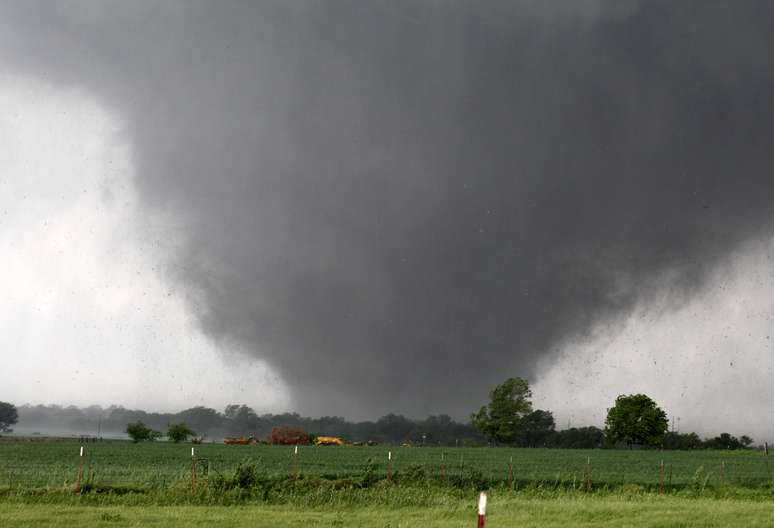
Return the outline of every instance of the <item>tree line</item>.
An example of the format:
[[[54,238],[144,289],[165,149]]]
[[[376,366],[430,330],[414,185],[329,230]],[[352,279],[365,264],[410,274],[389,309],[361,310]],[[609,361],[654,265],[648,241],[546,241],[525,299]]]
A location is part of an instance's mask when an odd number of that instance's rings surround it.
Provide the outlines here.
[[[230,436],[251,436],[259,440],[267,439],[273,430],[286,428],[312,435],[341,437],[354,442],[370,442],[435,446],[467,446],[500,445],[519,447],[586,448],[621,447],[657,447],[665,449],[742,449],[752,446],[753,440],[745,435],[737,438],[727,432],[703,441],[696,433],[669,432],[666,413],[649,397],[643,394],[620,395],[608,411],[604,429],[592,426],[557,430],[553,413],[547,410],[533,409],[531,389],[526,379],[509,378],[489,392],[489,402],[470,415],[470,423],[461,423],[444,414],[415,419],[390,413],[374,421],[351,422],[339,416],[304,417],[296,413],[258,414],[249,406],[242,404],[227,405],[223,411],[199,405],[176,413],[151,413],[141,410],[130,410],[120,406],[79,408],[74,406],[40,405],[23,405],[18,408],[8,403],[0,402],[0,432],[6,431],[19,419],[26,427],[75,432],[82,435],[128,433],[132,438],[153,439],[163,436],[163,430],[172,441],[190,437],[217,439]]]
[[[410,443],[414,445],[485,445],[486,441],[479,431],[469,424],[461,423],[444,414],[428,416],[424,419],[412,419],[402,415],[390,413],[374,421],[353,422],[338,416],[325,416],[317,418],[303,417],[297,413],[259,414],[249,406],[242,404],[231,404],[222,411],[202,406],[197,406],[175,413],[158,413],[127,409],[121,406],[80,408],[73,406],[64,407],[56,405],[23,405],[18,408],[20,421],[26,428],[67,431],[82,434],[96,435],[98,430],[103,434],[125,433],[128,424],[141,423],[151,431],[166,432],[171,425],[183,424],[196,435],[214,439],[232,436],[252,436],[258,439],[265,439],[275,427],[288,427],[304,430],[316,435],[337,436],[353,441],[372,441],[391,444]]]
[[[669,432],[667,415],[651,398],[643,394],[620,395],[608,411],[604,429],[590,427],[575,430],[575,434],[583,432],[581,445],[569,445],[564,439],[572,430],[556,431],[554,417],[550,411],[533,409],[531,400],[532,394],[527,380],[520,378],[510,378],[490,391],[488,403],[471,415],[471,422],[491,443],[511,446],[532,447],[643,447],[686,450],[693,449],[743,449],[752,446],[753,440],[745,434],[739,438],[727,433],[703,441],[696,433]]]

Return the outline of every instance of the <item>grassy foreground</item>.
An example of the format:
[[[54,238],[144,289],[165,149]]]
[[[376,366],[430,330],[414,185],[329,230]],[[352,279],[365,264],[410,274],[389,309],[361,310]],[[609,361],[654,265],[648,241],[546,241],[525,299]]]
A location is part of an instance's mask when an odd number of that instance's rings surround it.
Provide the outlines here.
[[[490,497],[487,526],[564,527],[736,527],[774,526],[774,489],[766,456],[752,451],[734,453],[718,452],[596,451],[524,449],[357,448],[302,448],[297,458],[288,447],[196,445],[199,460],[207,458],[207,466],[197,465],[196,486],[192,486],[190,445],[108,442],[87,446],[83,487],[75,492],[79,445],[74,442],[40,442],[0,441],[0,528],[23,526],[273,526],[472,527],[476,521],[475,505],[479,490],[488,490]],[[593,464],[593,483],[583,481],[587,461]],[[391,478],[387,478],[386,452],[392,451]],[[512,459],[514,474],[512,486],[507,481],[507,467]]]
[[[383,506],[361,506],[350,508],[304,508],[274,505],[216,506],[87,506],[51,504],[0,502],[0,517],[4,528],[28,526],[52,527],[67,526],[160,526],[169,527],[186,526],[229,527],[250,526],[313,526],[346,527],[357,526],[401,527],[472,527],[476,521],[474,497],[440,506],[392,508]],[[642,498],[620,497],[586,497],[540,498],[510,497],[492,501],[487,519],[488,527],[507,526],[553,528],[580,527],[744,527],[771,526],[774,520],[771,503],[731,500],[675,498],[650,495]]]

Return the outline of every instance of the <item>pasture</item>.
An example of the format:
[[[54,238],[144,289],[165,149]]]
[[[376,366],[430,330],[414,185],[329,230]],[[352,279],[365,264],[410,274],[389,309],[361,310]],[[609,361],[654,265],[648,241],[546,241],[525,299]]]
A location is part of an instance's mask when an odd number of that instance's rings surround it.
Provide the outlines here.
[[[767,457],[758,451],[698,452],[476,448],[315,447],[301,446],[295,459],[293,447],[197,445],[197,486],[191,487],[191,444],[106,442],[85,444],[83,492],[73,491],[78,472],[79,444],[73,441],[0,441],[0,518],[4,527],[89,525],[94,526],[330,526],[437,527],[473,526],[478,489],[487,488],[490,498],[487,526],[561,527],[569,524],[580,527],[770,526],[774,498]],[[585,486],[589,459],[591,463],[591,487]],[[513,485],[508,487],[509,463],[512,459]],[[393,453],[389,481],[387,452]],[[244,467],[253,467],[256,473],[244,472]],[[255,463],[239,464],[247,458]]]
[[[360,475],[370,462],[375,475],[386,479],[388,468],[388,452],[392,453],[392,470],[397,481],[409,471],[431,481],[452,481],[470,477],[488,487],[508,485],[509,464],[512,460],[513,486],[578,487],[583,483],[587,462],[591,463],[591,480],[595,489],[634,485],[655,490],[663,478],[664,486],[677,489],[723,485],[747,488],[765,488],[772,482],[768,458],[756,450],[734,451],[582,450],[544,449],[401,447],[379,446],[366,447],[300,446],[298,456],[294,457],[292,446],[227,446],[220,444],[177,444],[162,442],[134,444],[126,441],[104,441],[84,444],[84,478],[100,484],[154,489],[163,488],[191,478],[190,447],[196,447],[198,477],[232,473],[240,461],[248,457],[255,461],[261,473],[274,476],[293,475],[344,478]],[[23,488],[55,488],[73,484],[77,476],[79,444],[73,441],[2,441],[0,445],[0,487]],[[659,469],[662,460],[664,464],[663,477]]]

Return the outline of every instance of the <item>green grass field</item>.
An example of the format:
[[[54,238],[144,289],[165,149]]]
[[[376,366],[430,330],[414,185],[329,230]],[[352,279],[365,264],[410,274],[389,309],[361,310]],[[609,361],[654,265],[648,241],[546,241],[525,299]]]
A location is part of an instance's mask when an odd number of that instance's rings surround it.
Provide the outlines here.
[[[665,484],[677,487],[723,483],[750,488],[768,486],[771,480],[767,457],[757,451],[698,451],[694,452],[658,451],[462,448],[330,447],[301,446],[297,460],[293,456],[293,448],[274,446],[226,446],[218,443],[196,446],[199,474],[204,470],[200,459],[207,459],[210,475],[230,473],[245,456],[254,459],[263,473],[276,475],[299,474],[343,478],[360,474],[370,459],[375,462],[376,474],[386,476],[388,451],[392,451],[394,472],[399,476],[410,468],[421,467],[427,479],[439,479],[442,461],[447,479],[478,473],[493,486],[508,479],[508,464],[512,459],[514,480],[517,486],[540,484],[570,485],[582,481],[586,464],[591,459],[594,486],[618,487],[627,484],[654,487],[659,483],[659,465],[663,459]],[[190,477],[190,444],[174,444],[163,442],[134,444],[123,441],[107,441],[100,443],[85,444],[85,473],[101,484],[161,488]],[[59,487],[74,481],[77,474],[79,444],[69,441],[53,442],[0,441],[0,487]]]
[[[671,527],[774,526],[774,487],[770,486],[767,458],[758,452],[685,452],[477,448],[301,447],[297,462],[290,447],[196,445],[197,457],[209,460],[208,476],[199,465],[195,490],[191,490],[191,444],[108,442],[85,445],[85,492],[75,494],[73,486],[78,470],[78,444],[71,441],[4,441],[0,442],[0,525],[4,527],[27,526],[265,526],[365,526],[398,527],[472,526],[475,521],[475,505],[479,489],[486,488],[490,496],[488,526]],[[239,485],[238,465],[246,456],[255,461],[252,485]],[[582,479],[588,458],[593,466],[593,488],[588,492]],[[387,451],[393,452],[393,481],[386,481]],[[664,494],[659,493],[659,464],[665,461]],[[513,458],[514,490],[507,487],[508,463]],[[441,455],[444,454],[445,479],[440,478]]]

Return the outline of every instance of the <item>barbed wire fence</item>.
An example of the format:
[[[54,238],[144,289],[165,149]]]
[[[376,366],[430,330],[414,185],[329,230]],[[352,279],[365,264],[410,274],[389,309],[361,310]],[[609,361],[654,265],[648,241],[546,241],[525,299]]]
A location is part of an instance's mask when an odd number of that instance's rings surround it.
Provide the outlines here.
[[[469,448],[404,448],[383,446],[378,448],[300,446],[281,448],[265,446],[237,448],[197,444],[193,474],[205,479],[211,476],[232,474],[242,459],[249,458],[267,475],[301,478],[312,475],[333,478],[345,478],[360,475],[369,464],[376,478],[393,480],[422,479],[444,485],[454,485],[467,480],[477,480],[490,485],[516,489],[532,486],[551,488],[565,487],[590,490],[607,487],[639,486],[664,492],[687,487],[734,486],[760,488],[772,485],[768,456],[756,451],[740,453],[695,453],[652,451],[629,453],[602,450],[561,452],[547,449]],[[116,444],[83,443],[83,483],[161,489],[189,481],[192,477],[190,445],[166,446],[164,450],[135,448],[126,451]],[[80,466],[79,443],[60,444],[53,452],[23,453],[25,445],[0,450],[0,488],[21,489],[70,487],[76,484]]]

